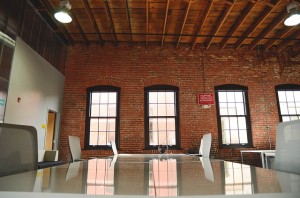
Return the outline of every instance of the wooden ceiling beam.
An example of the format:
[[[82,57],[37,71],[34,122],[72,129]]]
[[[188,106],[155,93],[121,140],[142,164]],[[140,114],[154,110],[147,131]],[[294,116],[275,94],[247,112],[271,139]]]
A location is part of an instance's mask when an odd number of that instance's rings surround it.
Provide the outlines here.
[[[126,7],[127,19],[129,28],[130,38],[130,44],[132,44],[133,40],[132,35],[132,31],[131,24],[130,15],[129,11],[128,0],[124,0],[126,1]]]
[[[208,49],[212,43],[214,37],[220,29],[224,23],[231,11],[234,6],[235,2],[231,2],[233,3],[231,5],[227,5],[226,8],[221,15],[218,20],[217,24],[213,30],[211,34],[211,36],[208,40],[206,44],[206,48]]]
[[[201,17],[200,24],[199,22],[199,27],[194,34],[195,35],[192,42],[192,48],[193,50],[197,41],[198,36],[196,35],[200,35],[201,32],[203,28],[204,24],[207,19],[210,12],[212,8],[214,0],[212,0],[208,2],[208,4],[205,9],[204,13]]]
[[[77,18],[73,13],[71,10],[70,12],[69,12],[76,26],[80,33],[80,34],[84,41],[87,46],[89,44],[89,42],[79,22]]]
[[[189,13],[190,8],[192,1],[193,0],[189,0],[189,2],[186,8],[185,12],[185,16],[181,26],[181,28],[178,39],[177,43],[176,48],[178,48],[180,42],[181,36],[183,32],[187,17]]]
[[[243,34],[241,38],[239,39],[235,45],[235,48],[238,49],[243,43],[251,33],[257,29],[260,24],[264,21],[275,8],[280,2],[280,0],[275,0],[274,5],[274,7],[270,7],[268,6],[266,7],[264,12],[262,12],[256,20],[250,26]]]
[[[113,35],[113,38],[116,45],[118,44],[117,38],[116,34],[113,20],[109,6],[108,0],[103,0],[105,4],[105,8],[110,24],[110,29]]]
[[[292,42],[299,37],[300,33],[300,29],[298,29],[298,30],[294,32],[291,36],[289,36],[290,39],[284,41],[280,44],[277,46],[277,48],[280,52],[281,51],[285,48]]]
[[[88,1],[86,0],[82,0],[82,1],[84,5],[85,10],[91,23],[93,26],[94,30],[95,30],[98,37],[100,41],[100,45],[103,45],[104,43],[103,39],[101,35],[100,31],[95,19],[90,7]]]
[[[169,7],[170,0],[167,0],[167,4],[165,14],[164,23],[163,30],[162,35],[163,33],[162,37],[161,42],[161,47],[162,47],[164,42],[166,29],[168,15]]]
[[[269,34],[271,32],[279,25],[282,23],[287,16],[289,14],[285,11],[287,10],[283,10],[267,27],[263,29],[263,31],[258,35],[256,39],[254,39],[250,45],[250,49],[254,49],[261,40],[261,38],[263,38]]]
[[[53,15],[54,11],[54,10],[48,1],[41,1],[39,2],[43,5],[42,6],[46,8],[46,11],[50,17],[54,22],[59,29],[63,34],[64,35],[66,36],[66,40],[72,45],[74,42],[73,38],[71,36],[65,27],[66,26],[64,26],[55,19]]]
[[[242,11],[242,15],[238,17],[236,21],[235,20],[233,27],[232,25],[226,36],[229,36],[225,38],[224,38],[221,43],[221,48],[224,49],[224,48],[227,44],[231,36],[233,36],[236,31],[244,21],[249,15],[257,3],[257,1],[253,2],[249,2],[246,7],[244,11]]]
[[[294,29],[297,26],[293,26],[291,27],[286,27],[275,35],[274,38],[282,38]],[[277,40],[278,39],[271,39],[265,43],[264,46],[264,50],[266,50],[270,49]]]

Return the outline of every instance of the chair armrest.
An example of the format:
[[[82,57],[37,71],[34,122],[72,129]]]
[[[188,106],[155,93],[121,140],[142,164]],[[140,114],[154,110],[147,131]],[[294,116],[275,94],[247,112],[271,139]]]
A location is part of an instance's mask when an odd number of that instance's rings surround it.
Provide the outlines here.
[[[49,151],[45,151],[44,158],[44,160],[45,162],[50,161],[58,161],[58,150],[53,150]]]

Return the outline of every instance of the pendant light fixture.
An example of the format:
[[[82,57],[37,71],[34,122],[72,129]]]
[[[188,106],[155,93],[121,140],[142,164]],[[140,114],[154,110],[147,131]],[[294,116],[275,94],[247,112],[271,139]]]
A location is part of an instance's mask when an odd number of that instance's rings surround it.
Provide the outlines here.
[[[61,0],[59,4],[59,8],[56,11],[54,15],[55,19],[62,23],[69,23],[73,20],[72,19],[70,15],[69,12],[71,9],[71,5],[68,0]]]
[[[291,1],[287,6],[287,11],[289,14],[287,18],[285,19],[284,24],[287,26],[295,26],[299,24],[300,24],[300,11],[296,9],[298,8],[296,7],[300,4],[295,1]]]

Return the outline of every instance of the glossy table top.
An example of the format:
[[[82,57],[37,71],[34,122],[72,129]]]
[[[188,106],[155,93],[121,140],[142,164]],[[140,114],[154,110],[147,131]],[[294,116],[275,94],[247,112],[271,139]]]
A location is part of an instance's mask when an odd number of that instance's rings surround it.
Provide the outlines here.
[[[8,196],[10,192],[17,192],[18,197],[23,197],[43,194],[47,197],[52,194],[58,197],[57,194],[70,195],[65,193],[74,194],[74,197],[91,195],[120,196],[137,196],[160,197],[195,196],[206,196],[210,195],[231,197],[228,195],[237,195],[263,197],[270,195],[277,197],[300,197],[300,175],[279,172],[226,161],[184,155],[172,154],[134,154],[130,155],[122,154],[115,157],[94,159],[67,164],[60,166],[33,171],[12,175],[4,177],[0,177],[0,197]],[[35,192],[40,194],[27,194],[29,193],[20,194],[20,192]]]

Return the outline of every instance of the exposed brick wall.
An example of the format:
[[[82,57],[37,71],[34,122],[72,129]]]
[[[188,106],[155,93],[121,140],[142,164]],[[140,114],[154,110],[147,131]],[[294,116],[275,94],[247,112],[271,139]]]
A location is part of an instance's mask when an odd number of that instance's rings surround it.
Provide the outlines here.
[[[203,134],[212,131],[213,141],[211,153],[213,157],[236,161],[240,160],[239,149],[220,149],[218,145],[218,133],[215,104],[209,109],[203,109],[197,103],[196,94],[200,92],[214,92],[214,86],[224,84],[240,84],[248,87],[252,132],[254,148],[269,149],[269,133],[271,142],[271,148],[275,149],[275,138],[276,126],[279,122],[275,90],[275,85],[285,83],[295,83],[300,84],[300,58],[290,59],[284,54],[276,52],[262,52],[252,51],[247,48],[233,49],[221,49],[214,47],[207,49],[197,49],[191,50],[189,46],[182,45],[177,49],[173,46],[166,45],[162,48],[158,46],[151,46],[147,48],[143,45],[128,46],[126,43],[116,46],[108,44],[103,47],[96,45],[76,45],[69,47],[66,66],[63,110],[62,115],[60,139],[60,148],[61,158],[68,160],[69,156],[67,136],[72,135],[80,136],[83,148],[85,125],[86,93],[86,87],[97,85],[111,85],[121,87],[120,116],[120,148],[122,153],[152,153],[144,150],[144,86],[163,84],[179,86],[180,117],[180,136],[182,149],[186,149],[198,143]],[[108,150],[101,150],[95,151],[87,150],[83,152],[84,157],[106,155],[113,154]],[[181,150],[176,152],[185,152]]]

